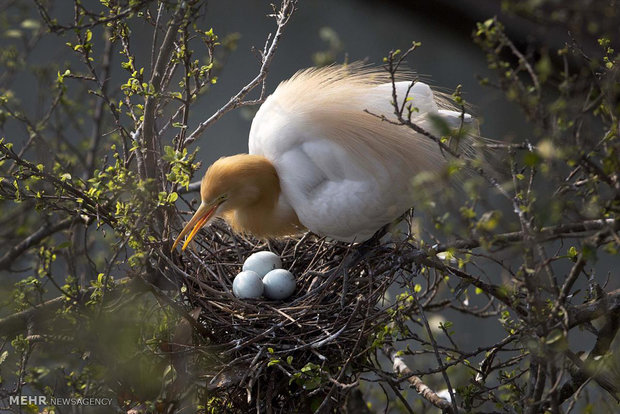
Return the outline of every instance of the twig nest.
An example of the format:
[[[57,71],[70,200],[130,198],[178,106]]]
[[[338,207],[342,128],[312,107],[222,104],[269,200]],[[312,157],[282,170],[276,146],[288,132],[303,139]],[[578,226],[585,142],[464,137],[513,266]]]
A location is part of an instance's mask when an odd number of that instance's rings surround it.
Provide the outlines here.
[[[264,294],[266,298],[274,300],[282,300],[291,296],[296,288],[296,280],[292,273],[284,269],[275,269],[266,274],[262,281],[264,286]]]
[[[239,298],[244,299],[257,299],[263,294],[264,286],[262,279],[256,272],[250,270],[246,270],[239,273],[235,278],[233,282],[233,294]]]
[[[410,248],[408,242],[391,248],[380,246],[369,248],[363,261],[349,260],[351,249],[350,244],[331,241],[311,235],[271,240],[268,245],[263,241],[236,235],[221,221],[211,224],[210,231],[197,234],[199,250],[196,255],[175,257],[179,262],[179,275],[187,288],[183,295],[191,307],[201,309],[197,322],[205,328],[205,337],[197,338],[197,343],[220,348],[222,352],[208,353],[214,364],[204,373],[214,394],[233,401],[241,413],[255,410],[254,397],[266,408],[264,389],[274,396],[282,396],[277,412],[305,412],[310,410],[299,397],[301,388],[326,375],[335,375],[347,366],[338,383],[344,384],[353,383],[357,379],[351,373],[368,370],[368,355],[364,350],[372,346],[378,328],[392,321],[391,307],[385,305],[385,293],[396,280],[410,283],[400,276],[412,270],[412,263],[400,259]],[[264,285],[263,300],[242,299],[235,288],[231,297],[229,290],[246,257],[263,250],[258,256],[280,256],[282,261],[277,260],[268,267],[273,273],[260,280]],[[271,280],[281,262],[290,287],[279,294],[271,295]],[[324,380],[312,395],[335,395],[331,390],[336,384]],[[252,389],[253,401],[248,403],[247,389]],[[343,286],[345,264],[347,287]],[[247,272],[250,260],[242,269]],[[265,252],[268,248],[276,254]]]
[[[282,266],[282,262],[279,256],[269,251],[261,251],[251,254],[245,261],[242,268],[243,271],[252,271],[257,273],[262,278],[264,278],[266,274],[275,269],[280,269]]]

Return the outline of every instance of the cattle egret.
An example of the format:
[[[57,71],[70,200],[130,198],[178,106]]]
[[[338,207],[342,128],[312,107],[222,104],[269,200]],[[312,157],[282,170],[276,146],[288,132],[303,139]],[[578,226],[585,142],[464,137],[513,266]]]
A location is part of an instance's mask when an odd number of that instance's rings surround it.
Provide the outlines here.
[[[408,127],[394,123],[393,86],[388,73],[356,65],[303,69],[288,80],[281,83],[262,105],[253,120],[249,136],[249,153],[221,158],[209,167],[201,182],[201,205],[175,241],[173,248],[189,233],[183,246],[184,250],[198,230],[216,216],[223,217],[236,232],[247,232],[262,238],[282,236],[301,232],[307,229],[317,234],[348,242],[364,242],[379,229],[401,215],[412,206],[412,179],[421,172],[438,173],[446,163],[438,144]],[[413,110],[411,121],[427,131],[436,133],[437,117],[454,127],[474,121],[470,115],[450,110],[448,104],[425,83],[400,80],[394,84],[400,105],[405,98]]]

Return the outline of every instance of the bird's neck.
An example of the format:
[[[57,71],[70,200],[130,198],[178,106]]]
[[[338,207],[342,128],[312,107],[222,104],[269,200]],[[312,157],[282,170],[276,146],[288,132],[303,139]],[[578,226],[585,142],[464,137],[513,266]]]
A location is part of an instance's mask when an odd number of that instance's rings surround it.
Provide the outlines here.
[[[255,171],[254,176],[248,179],[244,193],[250,195],[244,202],[238,204],[223,214],[225,219],[235,231],[242,233],[250,233],[259,238],[265,238],[289,235],[299,233],[303,228],[295,212],[290,205],[281,198],[280,181],[274,166],[270,163],[259,171]]]
[[[267,203],[258,203],[250,208],[241,208],[224,213],[224,217],[229,224],[236,232],[243,233],[249,233],[259,238],[267,238],[283,236],[295,234],[303,231],[303,227],[300,223],[293,209],[288,206],[283,206],[278,202],[274,205]]]

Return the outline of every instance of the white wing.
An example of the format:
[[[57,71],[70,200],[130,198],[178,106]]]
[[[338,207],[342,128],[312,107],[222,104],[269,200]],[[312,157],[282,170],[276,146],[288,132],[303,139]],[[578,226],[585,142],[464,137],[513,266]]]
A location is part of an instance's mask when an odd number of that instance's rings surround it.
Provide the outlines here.
[[[249,142],[250,153],[264,156],[273,162],[281,181],[282,195],[295,211],[301,223],[313,232],[344,241],[363,241],[369,238],[382,226],[395,219],[411,206],[410,182],[416,172],[427,169],[438,169],[443,163],[435,144],[426,138],[415,137],[411,130],[404,130],[365,112],[394,119],[391,102],[392,86],[388,84],[371,87],[354,102],[349,102],[344,110],[332,97],[320,108],[305,110],[303,106],[292,107],[275,92],[261,107],[252,124]],[[362,131],[363,136],[351,146],[351,142],[333,137],[334,131],[349,124],[351,131],[356,131],[357,125],[346,117],[335,124],[332,119],[339,107],[343,117],[363,116],[363,122],[378,124],[386,134],[405,134],[406,139],[418,139],[418,153],[402,154],[396,140],[393,148],[388,148],[392,142],[384,136],[372,136],[373,130]],[[439,112],[431,90],[427,85],[417,82],[408,94],[420,112],[415,122],[430,128],[430,123],[426,115]],[[399,100],[403,100],[410,82],[398,82],[397,89]],[[329,105],[335,105],[330,118],[320,111],[329,111]],[[382,148],[373,148],[374,139],[381,142]],[[364,128],[360,121],[360,131]]]
[[[344,241],[362,241],[371,237],[376,230],[402,213],[407,207],[399,206],[393,192],[386,190],[385,176],[374,176],[356,166],[345,150],[326,140],[320,139],[308,139],[306,143],[276,155],[269,153],[262,154],[272,160],[280,177],[282,193],[294,209],[303,225],[314,232]]]

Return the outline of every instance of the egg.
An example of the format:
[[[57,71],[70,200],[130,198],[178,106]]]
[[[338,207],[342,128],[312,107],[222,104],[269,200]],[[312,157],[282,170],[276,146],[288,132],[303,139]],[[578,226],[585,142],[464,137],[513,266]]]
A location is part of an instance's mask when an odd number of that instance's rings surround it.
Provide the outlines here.
[[[295,290],[296,286],[296,280],[292,273],[284,269],[275,269],[266,274],[263,279],[264,289],[264,294],[268,299],[277,300],[285,299],[291,296]]]
[[[243,272],[244,271],[248,270],[256,272],[262,279],[269,272],[275,269],[278,269],[282,267],[282,263],[280,257],[274,253],[267,251],[260,251],[262,252],[257,252],[249,256],[245,261],[242,268]]]
[[[264,289],[264,285],[260,276],[255,271],[241,271],[235,278],[233,282],[233,294],[239,298],[244,299],[255,299],[260,297],[263,293]]]

